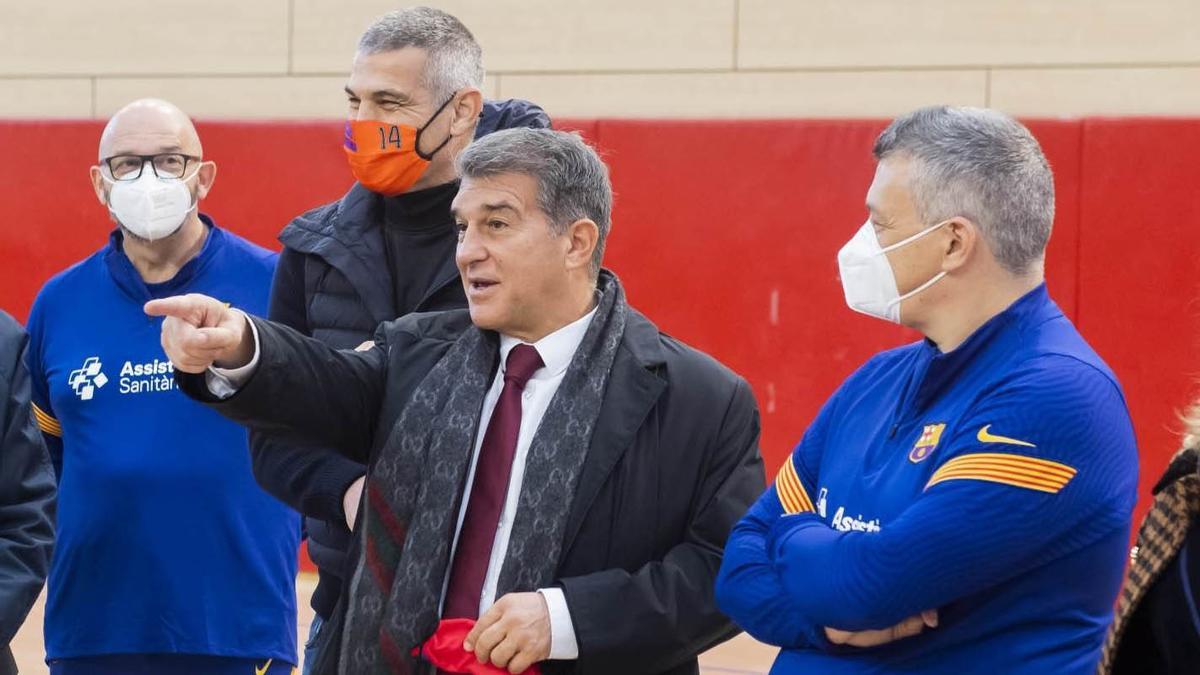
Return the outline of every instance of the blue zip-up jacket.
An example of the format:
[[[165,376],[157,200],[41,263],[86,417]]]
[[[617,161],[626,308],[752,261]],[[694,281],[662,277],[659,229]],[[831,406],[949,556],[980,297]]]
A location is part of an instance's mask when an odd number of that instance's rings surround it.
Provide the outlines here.
[[[160,343],[161,319],[147,317],[141,309],[147,300],[192,292],[218,297],[252,314],[265,314],[276,255],[213,225],[204,215],[210,233],[201,251],[168,282],[147,285],[124,253],[119,230],[103,249],[51,279],[37,296],[29,322],[29,359],[35,410],[59,476],[58,537],[50,570],[45,627],[48,660],[121,654],[185,654],[296,662],[296,615],[295,580],[300,529],[299,516],[259,488],[253,478],[246,430],[181,394]]]
[[[730,536],[717,586],[719,606],[753,636],[783,648],[771,673],[1091,673],[1096,665],[1124,567],[1138,468],[1133,431],[1119,383],[1048,296],[1043,284],[984,325],[956,350],[943,354],[928,340],[877,355],[844,383],[827,402],[770,487]],[[873,648],[834,646],[825,639],[824,627],[855,631],[887,628],[930,608],[939,611],[939,625],[916,636]]]

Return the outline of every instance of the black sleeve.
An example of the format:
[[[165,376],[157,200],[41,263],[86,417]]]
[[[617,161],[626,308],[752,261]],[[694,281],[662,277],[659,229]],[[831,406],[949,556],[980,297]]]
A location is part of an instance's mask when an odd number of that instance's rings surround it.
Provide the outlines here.
[[[341,499],[349,485],[367,471],[365,466],[338,453],[330,448],[275,435],[252,431],[250,437],[253,472],[258,483],[267,492],[304,515],[332,522],[342,522],[346,519]],[[273,321],[286,325],[306,335],[312,335],[307,320],[306,300],[307,296],[304,280],[304,255],[285,247],[279,258],[272,287],[268,317]]]
[[[4,332],[5,325],[0,325],[0,390],[7,393],[0,402],[3,406],[0,419],[0,645],[7,645],[18,630],[36,599],[46,579],[54,537],[53,525],[56,484],[48,454],[31,409],[31,388],[29,375],[25,365],[26,338],[23,331]]]
[[[759,421],[756,403],[745,382],[740,379],[728,404],[697,495],[696,504],[684,539],[668,551],[661,561],[654,561],[631,573],[617,568],[577,577],[560,579],[579,645],[579,673],[654,672],[670,669],[738,633],[736,627],[717,609],[713,589],[726,539],[735,524],[761,493],[765,480],[759,448]]]
[[[364,352],[339,351],[283,325],[252,317],[258,339],[259,364],[247,382],[229,398],[219,399],[209,389],[205,373],[193,374],[176,371],[175,376],[182,392],[255,433],[275,434],[285,438],[324,445],[353,460],[366,463],[382,401],[387,368],[388,345],[383,330],[376,333],[376,346]]]
[[[259,433],[251,433],[252,466],[257,483],[267,492],[303,515],[334,523],[344,523],[346,516],[343,505],[343,498],[348,487],[367,472],[365,465],[345,457],[326,447],[305,444],[282,437]]]

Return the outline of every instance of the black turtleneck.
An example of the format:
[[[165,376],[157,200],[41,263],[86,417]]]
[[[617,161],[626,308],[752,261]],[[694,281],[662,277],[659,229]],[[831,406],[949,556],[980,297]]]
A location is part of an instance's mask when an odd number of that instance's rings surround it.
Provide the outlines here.
[[[383,235],[388,266],[392,279],[395,313],[397,317],[413,312],[427,295],[437,289],[432,288],[447,259],[454,257],[457,240],[450,205],[458,189],[458,181],[383,199]]]

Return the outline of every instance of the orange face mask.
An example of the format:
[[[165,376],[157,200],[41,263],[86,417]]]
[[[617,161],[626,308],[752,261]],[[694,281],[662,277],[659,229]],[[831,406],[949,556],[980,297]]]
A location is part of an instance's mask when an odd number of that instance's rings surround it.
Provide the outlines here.
[[[435,111],[428,122],[420,128],[379,121],[365,121],[347,120],[345,128],[344,147],[354,177],[365,187],[374,192],[389,196],[401,194],[411,188],[427,169],[433,156],[449,142],[450,135],[436,148],[428,153],[423,153],[420,148],[421,135],[429,125],[453,99],[452,96]]]

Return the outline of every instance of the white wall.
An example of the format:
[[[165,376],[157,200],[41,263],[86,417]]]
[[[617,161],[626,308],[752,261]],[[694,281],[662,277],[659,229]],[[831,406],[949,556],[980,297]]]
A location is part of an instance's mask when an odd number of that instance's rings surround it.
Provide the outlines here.
[[[1176,0],[428,0],[462,19],[482,43],[489,75],[485,95],[535,99],[556,116],[685,117],[887,116],[933,102],[987,105],[1024,115],[1143,114],[1200,114],[1200,1]],[[105,117],[132,98],[151,95],[169,98],[197,117],[338,117],[344,113],[342,86],[358,35],[375,16],[403,4],[376,0],[105,0],[0,0],[0,117]]]

